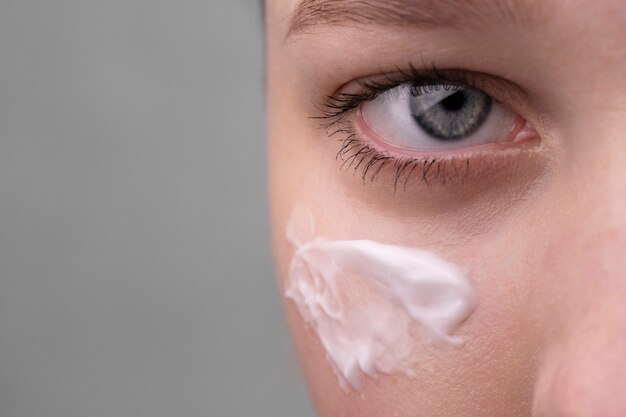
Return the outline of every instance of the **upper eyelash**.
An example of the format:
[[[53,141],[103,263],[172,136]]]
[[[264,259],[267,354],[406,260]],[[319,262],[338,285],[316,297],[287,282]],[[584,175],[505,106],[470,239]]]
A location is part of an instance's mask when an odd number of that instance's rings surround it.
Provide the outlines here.
[[[443,84],[451,86],[467,87],[482,90],[481,78],[470,72],[457,70],[442,70],[437,68],[433,62],[429,68],[421,70],[409,63],[408,70],[398,68],[393,74],[383,74],[380,81],[372,80],[365,80],[357,81],[361,91],[354,93],[341,92],[327,96],[324,102],[316,106],[320,114],[310,118],[321,120],[321,127],[327,129],[339,122],[351,111],[357,108],[362,102],[374,100],[383,93],[400,85],[410,82],[414,83],[411,87],[411,93],[415,96],[438,90]]]

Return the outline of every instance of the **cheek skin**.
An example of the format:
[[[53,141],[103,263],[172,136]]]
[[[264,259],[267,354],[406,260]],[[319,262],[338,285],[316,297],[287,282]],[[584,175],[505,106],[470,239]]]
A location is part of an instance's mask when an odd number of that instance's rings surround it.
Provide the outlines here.
[[[471,251],[458,249],[448,252],[448,257],[468,270],[475,291],[479,298],[478,308],[456,334],[467,341],[462,348],[436,348],[418,343],[419,348],[415,352],[421,368],[415,369],[417,376],[411,380],[401,376],[382,376],[378,382],[368,379],[361,394],[345,395],[339,388],[336,378],[324,357],[325,353],[314,333],[306,328],[294,306],[287,299],[284,304],[289,323],[314,399],[322,416],[356,416],[405,415],[472,416],[528,415],[534,347],[531,343],[532,325],[526,314],[529,289],[520,283],[524,283],[523,277],[532,273],[523,264],[512,269],[508,258],[516,258],[510,254],[524,252],[527,248],[501,244],[492,236],[488,244],[475,245]],[[368,233],[389,236],[385,223],[375,222],[362,215],[351,216],[350,224],[317,215],[324,220],[320,233],[363,234],[362,224],[368,224]],[[275,251],[282,293],[292,249],[281,234],[287,218],[286,214],[275,216]],[[337,212],[348,211],[349,202],[334,201],[330,208]],[[330,207],[310,201],[313,210],[322,211]],[[308,188],[324,200],[324,189]]]

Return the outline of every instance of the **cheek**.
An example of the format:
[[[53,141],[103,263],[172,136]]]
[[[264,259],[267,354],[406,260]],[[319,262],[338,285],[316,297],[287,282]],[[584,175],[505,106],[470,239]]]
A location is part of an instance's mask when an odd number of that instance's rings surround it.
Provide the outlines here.
[[[358,392],[344,393],[338,385],[336,376],[326,358],[326,353],[314,331],[306,326],[299,312],[289,300],[284,300],[287,317],[315,403],[321,416],[368,416],[425,414],[443,416],[480,416],[527,415],[531,404],[533,363],[536,346],[534,314],[530,311],[531,283],[526,277],[535,275],[534,264],[518,254],[530,252],[521,238],[518,246],[509,239],[495,236],[485,236],[471,245],[448,250],[448,257],[452,258],[468,272],[478,299],[478,306],[474,312],[455,334],[466,342],[459,348],[442,348],[419,342],[414,352],[414,378],[410,379],[402,375],[380,375],[377,380],[365,378],[363,388]],[[378,233],[389,237],[402,235],[401,231],[373,221],[367,215],[356,212],[351,218],[351,226],[330,225],[328,219],[322,227],[340,234],[355,235],[360,224],[369,224],[370,233]],[[293,249],[286,243],[283,232],[286,218],[281,216],[276,222],[277,233],[275,243],[282,293],[284,294],[287,271]]]
[[[517,231],[507,224],[496,233],[484,233],[468,242],[443,243],[445,236],[430,241],[423,238],[434,226],[425,224],[413,217],[382,216],[367,206],[362,206],[333,178],[337,171],[334,165],[316,169],[306,160],[326,161],[324,155],[316,156],[314,148],[309,149],[311,159],[289,156],[284,151],[290,147],[286,144],[279,158],[274,158],[271,173],[271,206],[274,255],[278,273],[280,294],[284,296],[293,248],[285,238],[285,226],[293,207],[302,204],[311,208],[316,214],[320,230],[335,238],[363,238],[415,247],[425,247],[443,255],[466,271],[477,296],[477,308],[455,334],[466,342],[461,348],[441,348],[420,344],[414,352],[414,378],[410,379],[403,375],[380,375],[377,380],[365,377],[362,390],[348,394],[342,391],[326,358],[326,353],[314,331],[307,327],[294,304],[283,296],[286,317],[313,401],[320,417],[365,417],[419,415],[500,417],[504,415],[525,416],[529,414],[532,390],[532,378],[537,324],[531,306],[533,280],[528,278],[537,276],[536,263],[531,261],[533,249],[528,247],[527,226],[520,220]],[[443,230],[456,228],[451,225],[441,225]]]

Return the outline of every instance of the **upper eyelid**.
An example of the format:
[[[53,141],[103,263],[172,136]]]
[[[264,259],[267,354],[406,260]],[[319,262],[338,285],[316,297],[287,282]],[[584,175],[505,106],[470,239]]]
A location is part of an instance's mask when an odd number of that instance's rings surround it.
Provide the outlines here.
[[[498,76],[481,72],[461,69],[438,69],[433,62],[430,67],[419,69],[410,63],[407,70],[396,67],[396,71],[384,72],[360,78],[346,83],[334,93],[326,97],[324,102],[316,106],[320,114],[310,117],[314,119],[322,120],[321,127],[328,127],[342,119],[363,101],[373,100],[384,92],[405,83],[418,80],[424,84],[451,83],[476,89],[481,91],[515,111],[519,101],[527,101],[527,94],[525,90],[514,82]],[[351,92],[350,88],[356,89]]]

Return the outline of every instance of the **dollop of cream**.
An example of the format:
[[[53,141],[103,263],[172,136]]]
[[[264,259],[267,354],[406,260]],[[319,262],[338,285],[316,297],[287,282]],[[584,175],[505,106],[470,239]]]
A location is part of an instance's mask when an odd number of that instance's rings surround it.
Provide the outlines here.
[[[469,282],[457,266],[426,250],[383,244],[368,240],[328,240],[316,235],[313,218],[309,211],[299,209],[294,211],[287,227],[287,237],[295,249],[289,268],[286,296],[294,302],[304,320],[317,335],[343,390],[349,392],[351,388],[361,389],[363,374],[377,379],[379,373],[388,374],[400,373],[412,378],[419,358],[414,355],[415,339],[421,337],[428,343],[459,346],[463,341],[451,334],[471,313],[475,307],[475,296]]]

